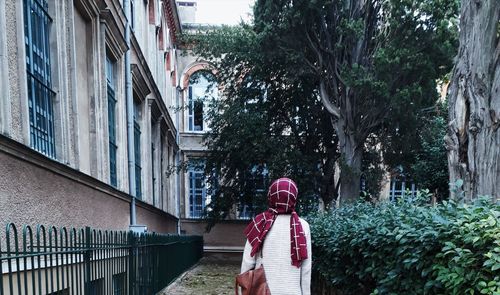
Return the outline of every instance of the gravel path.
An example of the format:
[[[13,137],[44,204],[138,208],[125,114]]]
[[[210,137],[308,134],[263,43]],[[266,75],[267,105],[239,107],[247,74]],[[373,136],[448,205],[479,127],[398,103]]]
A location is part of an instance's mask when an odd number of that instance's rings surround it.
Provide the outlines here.
[[[162,295],[192,295],[196,294],[205,295],[234,295],[234,284],[235,276],[239,273],[240,267],[239,262],[230,260],[226,262],[222,262],[218,259],[203,258],[196,266],[183,275],[168,287],[161,292]]]

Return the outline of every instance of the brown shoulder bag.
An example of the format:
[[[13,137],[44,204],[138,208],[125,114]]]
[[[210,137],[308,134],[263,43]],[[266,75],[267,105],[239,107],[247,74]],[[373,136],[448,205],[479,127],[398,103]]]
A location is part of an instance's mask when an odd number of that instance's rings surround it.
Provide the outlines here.
[[[235,294],[239,295],[238,291],[238,287],[241,287],[241,295],[271,295],[267,282],[263,265],[262,264],[259,268],[253,269],[245,272],[236,276],[235,285]],[[262,256],[262,250],[261,252],[261,258]]]

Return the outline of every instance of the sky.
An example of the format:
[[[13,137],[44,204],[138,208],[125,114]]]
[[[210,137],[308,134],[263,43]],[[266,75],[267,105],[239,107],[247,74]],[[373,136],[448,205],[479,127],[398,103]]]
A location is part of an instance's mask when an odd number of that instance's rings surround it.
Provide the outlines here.
[[[234,25],[239,23],[241,18],[242,20],[249,21],[252,11],[252,7],[255,1],[256,0],[197,0],[196,23],[215,24],[221,24]]]

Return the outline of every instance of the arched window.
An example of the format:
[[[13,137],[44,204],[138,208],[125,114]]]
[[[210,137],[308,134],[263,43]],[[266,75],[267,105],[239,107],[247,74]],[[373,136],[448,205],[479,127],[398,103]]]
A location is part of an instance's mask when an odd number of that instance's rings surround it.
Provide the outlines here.
[[[188,95],[188,104],[189,108],[188,119],[188,131],[201,131],[206,130],[204,115],[209,101],[217,98],[217,85],[214,75],[208,71],[202,70],[203,71],[198,71],[191,75],[189,80]]]

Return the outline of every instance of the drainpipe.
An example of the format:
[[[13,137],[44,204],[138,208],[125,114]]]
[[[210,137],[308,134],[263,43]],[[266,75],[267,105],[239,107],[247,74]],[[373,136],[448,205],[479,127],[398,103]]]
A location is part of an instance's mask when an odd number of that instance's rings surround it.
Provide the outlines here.
[[[180,91],[182,91],[181,87],[177,86],[175,89],[177,110],[176,115],[176,141],[178,148],[176,155],[176,167],[180,167],[181,162],[180,155],[181,151],[180,150],[180,130],[179,132],[180,126]],[[179,170],[177,178],[177,208],[178,216],[177,229],[177,233],[180,234],[181,232],[181,175]]]
[[[132,197],[130,205],[130,225],[132,229],[136,224],[136,196],[135,173],[135,161],[134,138],[134,108],[132,90],[131,67],[131,62],[130,58],[131,46],[130,38],[131,30],[130,26],[131,10],[130,0],[124,0],[123,2],[126,19],[125,32],[125,38],[127,47],[127,51],[125,53],[125,88],[127,127],[127,146],[128,164],[129,186],[129,193]]]

